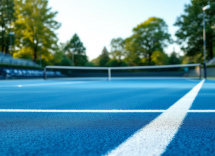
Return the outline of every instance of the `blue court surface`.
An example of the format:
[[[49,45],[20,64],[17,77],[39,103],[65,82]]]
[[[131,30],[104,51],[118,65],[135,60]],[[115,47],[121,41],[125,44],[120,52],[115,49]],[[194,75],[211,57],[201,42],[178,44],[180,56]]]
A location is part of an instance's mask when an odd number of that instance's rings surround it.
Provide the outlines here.
[[[185,80],[124,80],[102,81],[72,80],[74,81],[46,80],[14,80],[0,81],[0,155],[93,155],[105,155],[109,156],[120,155],[126,155],[130,156],[147,155],[215,155],[215,81],[211,80],[196,80],[189,79]]]

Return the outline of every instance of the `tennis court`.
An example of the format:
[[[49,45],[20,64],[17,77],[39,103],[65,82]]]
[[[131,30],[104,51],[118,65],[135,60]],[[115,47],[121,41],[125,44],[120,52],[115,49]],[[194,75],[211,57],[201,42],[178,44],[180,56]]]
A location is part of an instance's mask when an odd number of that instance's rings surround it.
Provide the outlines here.
[[[214,155],[215,148],[214,143],[215,137],[214,133],[215,117],[215,81],[211,80],[185,79],[157,79],[153,80],[147,79],[130,80],[120,79],[109,81],[105,80],[95,81],[78,80],[76,79],[67,81],[63,80],[16,80],[0,81],[1,102],[0,107],[0,136],[1,142],[0,151],[1,155],[108,155]]]

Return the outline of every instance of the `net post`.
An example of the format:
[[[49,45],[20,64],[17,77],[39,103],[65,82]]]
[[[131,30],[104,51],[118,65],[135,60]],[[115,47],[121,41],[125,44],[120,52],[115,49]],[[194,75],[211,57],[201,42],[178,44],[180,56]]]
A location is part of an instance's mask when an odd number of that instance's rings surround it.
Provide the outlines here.
[[[207,64],[203,63],[204,71],[204,78],[207,79],[207,70],[206,65]]]
[[[111,68],[108,68],[108,80],[111,81]]]
[[[201,65],[203,64],[200,64],[199,67],[199,78],[201,81]]]
[[[46,80],[46,67],[44,67],[44,80]]]

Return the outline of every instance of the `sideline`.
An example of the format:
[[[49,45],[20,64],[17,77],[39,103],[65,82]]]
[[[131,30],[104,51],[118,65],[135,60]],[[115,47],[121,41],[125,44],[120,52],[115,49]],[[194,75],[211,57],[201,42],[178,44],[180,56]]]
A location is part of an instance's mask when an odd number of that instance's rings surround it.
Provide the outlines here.
[[[147,125],[138,131],[132,136],[126,140],[115,149],[114,149],[106,154],[106,156],[130,156],[128,155],[137,156],[141,155],[148,156],[160,156],[164,151],[165,153],[166,148],[172,140],[180,127],[183,121],[187,114],[187,113],[201,88],[204,83],[205,80],[203,80],[198,84],[190,91],[173,105],[163,113],[160,115]]]

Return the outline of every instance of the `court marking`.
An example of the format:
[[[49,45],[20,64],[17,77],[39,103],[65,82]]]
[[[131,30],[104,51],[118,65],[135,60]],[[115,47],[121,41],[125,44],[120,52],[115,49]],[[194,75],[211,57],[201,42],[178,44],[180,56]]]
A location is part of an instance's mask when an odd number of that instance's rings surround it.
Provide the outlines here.
[[[31,113],[29,112],[48,113],[163,113],[169,110],[53,110],[37,109],[0,109],[0,112],[26,112]],[[215,113],[215,110],[175,110],[175,112],[196,113]]]
[[[29,87],[34,86],[43,86],[52,85],[56,85],[71,84],[86,83],[86,81],[77,81],[75,82],[64,82],[50,83],[45,83],[31,84],[22,84],[10,85],[0,86],[1,87],[28,87],[31,86]]]
[[[205,80],[203,80],[198,84],[190,91],[163,113],[156,118],[147,125],[145,126],[130,137],[117,147],[111,151],[110,151],[105,155],[108,156],[115,156],[128,155],[137,156],[141,155],[148,156],[160,156],[164,151],[165,153],[166,148],[172,140],[175,135],[180,127],[183,121],[187,114],[187,113],[201,88],[204,83]],[[178,110],[183,110],[181,111],[176,111]]]
[[[0,109],[0,112],[47,112],[56,113],[54,112],[59,113],[143,113],[150,112],[148,113],[157,112],[163,112],[166,110],[52,110],[36,109]]]

